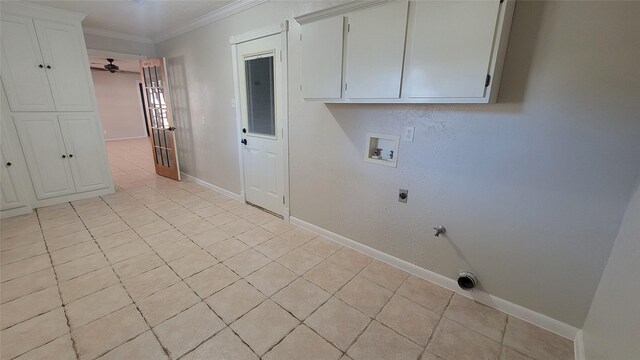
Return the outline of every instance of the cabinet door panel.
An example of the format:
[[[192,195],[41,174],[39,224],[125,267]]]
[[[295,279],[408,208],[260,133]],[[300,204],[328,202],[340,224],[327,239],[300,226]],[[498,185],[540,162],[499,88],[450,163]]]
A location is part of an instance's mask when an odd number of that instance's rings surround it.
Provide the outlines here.
[[[344,38],[344,20],[343,16],[338,16],[302,25],[302,62],[303,96],[307,99],[340,99],[342,95],[343,42]]]
[[[50,91],[45,68],[39,66],[44,65],[32,19],[2,14],[0,33],[2,33],[1,50],[1,74],[10,105],[12,111],[54,111],[53,99]]]
[[[46,21],[36,19],[34,21],[45,65],[52,67],[46,70],[57,111],[93,111],[93,93],[90,87],[89,69],[88,59],[85,54],[84,46],[85,46],[79,26]]]
[[[108,187],[109,181],[109,176],[106,169],[106,159],[104,154],[102,145],[103,141],[98,125],[98,120],[93,113],[81,113],[70,115],[60,115],[59,118],[65,145],[69,155],[69,164],[70,164],[74,182],[77,192],[82,192],[101,189]]]
[[[75,193],[75,189],[66,151],[57,118],[54,114],[14,114],[17,129],[34,187],[38,200]]]
[[[379,6],[348,15],[349,26],[346,74],[347,89],[344,97],[354,99],[362,98],[377,99],[392,99],[399,98],[403,63],[408,2],[404,1],[399,1],[387,5]]]
[[[447,97],[482,98],[485,93],[485,83],[489,67],[500,2],[492,1],[417,1],[412,4],[409,37],[407,47],[407,64],[405,68],[404,96],[411,98]]]
[[[7,210],[24,206],[25,204],[22,200],[17,186],[11,173],[11,168],[8,164],[11,158],[10,156],[5,157],[5,150],[3,146],[0,150],[0,210]],[[4,137],[4,131],[1,136]],[[2,139],[3,143],[4,146],[4,138]]]

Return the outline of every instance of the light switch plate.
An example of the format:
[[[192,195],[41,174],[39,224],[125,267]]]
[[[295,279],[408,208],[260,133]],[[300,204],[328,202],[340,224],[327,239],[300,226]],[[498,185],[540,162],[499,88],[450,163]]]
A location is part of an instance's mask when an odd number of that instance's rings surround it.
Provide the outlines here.
[[[413,142],[414,139],[415,127],[405,127],[404,130],[402,137],[402,140],[406,142]]]

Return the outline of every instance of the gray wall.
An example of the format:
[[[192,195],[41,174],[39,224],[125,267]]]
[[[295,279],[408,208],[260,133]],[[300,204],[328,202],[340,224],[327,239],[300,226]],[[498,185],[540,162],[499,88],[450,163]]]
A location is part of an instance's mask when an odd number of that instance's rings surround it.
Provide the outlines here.
[[[87,49],[101,50],[106,51],[137,55],[143,55],[149,58],[155,57],[156,53],[154,44],[145,43],[134,41],[111,38],[110,37],[95,35],[85,33],[84,36]]]
[[[640,254],[640,182],[628,207],[621,227],[583,328],[583,332],[586,360],[604,360],[608,359],[627,360],[636,360],[640,353],[640,342],[638,342],[638,334],[640,327],[640,311],[638,311],[638,302],[640,298],[640,268],[639,264]]]
[[[140,80],[140,74],[126,73],[121,72],[115,73],[110,73],[106,71],[100,71],[92,70],[91,72],[96,94],[101,121],[105,139],[118,139],[138,137],[147,137],[144,116],[142,112],[142,108],[138,83]]]
[[[460,269],[471,269],[478,273],[485,291],[581,328],[607,260],[639,171],[640,135],[640,46],[640,2],[531,2],[518,2],[497,105],[328,105],[303,101],[297,90],[301,80],[299,26],[292,20],[290,35],[290,153],[291,215],[453,279]],[[158,54],[169,59],[179,126],[179,152],[184,172],[239,194],[236,125],[232,105],[233,81],[229,36],[274,24],[323,4],[319,2],[271,2],[156,45]],[[400,134],[404,126],[416,126],[415,142],[400,144],[398,169],[363,162],[366,132]],[[448,238],[433,238],[431,227],[441,224],[448,228]],[[409,188],[409,202],[405,205],[396,202],[398,188]],[[200,124],[200,114],[206,114],[206,125]]]

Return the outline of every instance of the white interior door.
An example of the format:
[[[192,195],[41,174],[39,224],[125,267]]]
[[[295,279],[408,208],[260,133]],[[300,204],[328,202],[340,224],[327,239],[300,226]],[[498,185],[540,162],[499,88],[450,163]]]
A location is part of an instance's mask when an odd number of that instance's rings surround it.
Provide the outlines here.
[[[282,85],[281,35],[271,36],[243,43],[237,45],[238,75],[242,124],[242,149],[245,197],[246,201],[282,215],[284,208],[283,124],[282,117],[283,112]]]
[[[10,106],[12,111],[55,111],[53,98],[49,86],[44,62],[40,50],[33,22],[30,18],[26,18],[2,14],[0,31],[2,37],[0,53],[1,57],[1,74]]]
[[[85,45],[81,30],[77,26],[50,21],[36,19],[34,22],[46,70],[57,111],[90,111],[94,109],[92,89],[90,87],[91,82],[88,59],[84,49]]]
[[[75,188],[66,150],[56,114],[15,113],[14,117],[20,140],[37,197],[39,200],[75,193]]]
[[[73,175],[73,179],[77,193],[107,188],[109,185],[109,175],[104,165],[106,161],[101,146],[96,146],[103,141],[100,135],[98,124],[98,120],[94,113],[79,113],[75,114],[59,115],[59,121],[67,154],[67,158]]]

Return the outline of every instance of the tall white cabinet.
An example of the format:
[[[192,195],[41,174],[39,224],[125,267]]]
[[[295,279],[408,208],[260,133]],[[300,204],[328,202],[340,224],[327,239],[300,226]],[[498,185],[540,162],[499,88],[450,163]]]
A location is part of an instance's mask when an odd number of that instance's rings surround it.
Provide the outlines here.
[[[84,15],[26,3],[6,3],[0,10],[1,30],[0,52],[1,56],[0,73],[3,88],[2,135],[2,159],[4,166],[2,176],[2,217],[28,212],[33,208],[107,194],[114,190],[110,174],[81,25]],[[16,168],[23,167],[25,171],[8,171],[11,167]],[[7,160],[10,155],[14,161]]]

